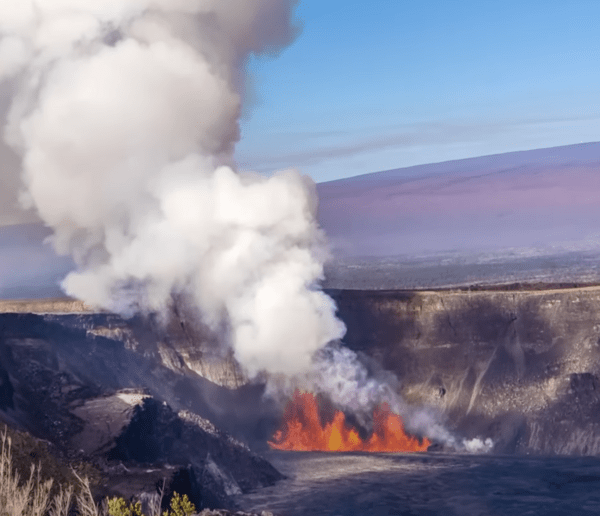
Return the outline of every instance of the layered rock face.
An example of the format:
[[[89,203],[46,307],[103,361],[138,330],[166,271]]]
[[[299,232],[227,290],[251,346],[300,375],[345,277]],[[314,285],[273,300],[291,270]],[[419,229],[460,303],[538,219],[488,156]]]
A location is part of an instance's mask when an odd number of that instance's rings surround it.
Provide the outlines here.
[[[457,437],[492,437],[497,452],[515,453],[600,455],[600,287],[466,291],[330,291],[348,328],[345,345],[370,357],[397,376],[401,393],[410,405],[434,407]],[[166,330],[140,319],[126,321],[112,314],[99,314],[63,303],[40,307],[30,305],[10,306],[9,313],[0,313],[0,407],[2,417],[68,448],[125,458],[115,452],[119,438],[141,413],[160,408],[162,419],[169,429],[192,424],[185,414],[200,416],[244,439],[253,437],[264,445],[279,421],[281,408],[265,404],[260,386],[246,384],[232,358],[221,355],[215,341],[183,316],[174,317]],[[207,463],[208,447],[198,462],[196,476],[212,471],[211,460],[224,471],[214,451]],[[235,482],[242,490],[251,488],[241,476]],[[224,479],[220,489],[235,489]],[[160,457],[176,453],[171,448]],[[158,433],[180,435],[163,429]]]
[[[218,385],[234,389],[247,383],[241,370],[230,353],[226,352],[218,345],[217,338],[192,315],[180,310],[173,311],[167,323],[154,321],[150,318],[137,317],[126,321],[114,314],[96,313],[81,301],[64,298],[28,300],[0,300],[0,313],[11,314],[35,314],[41,316],[47,323],[54,322],[77,331],[85,330],[87,336],[96,336],[124,343],[127,349],[155,354],[163,365],[176,372],[192,372]]]
[[[374,357],[400,379],[402,396],[410,403],[433,406],[443,414],[449,427],[464,437],[491,437],[496,442],[495,451],[548,454],[600,454],[600,287],[550,290],[405,292],[391,291],[330,291],[338,304],[339,314],[349,328],[344,342],[351,348]]]
[[[270,464],[251,451],[246,445],[217,427],[224,426],[241,435],[252,435],[254,425],[270,418],[260,411],[269,409],[261,400],[262,387],[247,385],[232,390],[237,371],[229,356],[219,355],[209,339],[189,329],[181,318],[175,318],[166,328],[143,319],[124,320],[113,314],[92,313],[86,307],[63,301],[11,304],[0,315],[0,419],[49,441],[70,458],[90,460],[106,475],[99,495],[154,496],[158,484],[165,480],[167,490],[187,493],[198,507],[233,507],[232,496],[271,484],[282,477]],[[194,369],[194,360],[201,362],[201,370]],[[201,372],[222,384],[226,387],[204,377]]]

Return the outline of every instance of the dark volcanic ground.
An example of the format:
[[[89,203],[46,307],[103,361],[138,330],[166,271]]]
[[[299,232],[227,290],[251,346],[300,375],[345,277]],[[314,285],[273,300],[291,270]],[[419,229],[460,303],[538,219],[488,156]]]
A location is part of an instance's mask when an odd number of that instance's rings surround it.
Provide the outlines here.
[[[426,454],[389,454],[272,452],[267,459],[289,478],[273,486],[241,497],[239,501],[243,509],[256,511],[269,510],[280,516],[353,516],[364,515],[375,516],[408,515],[422,516],[445,515],[476,516],[537,515],[541,516],[596,515],[600,513],[600,459],[588,457],[547,457]]]

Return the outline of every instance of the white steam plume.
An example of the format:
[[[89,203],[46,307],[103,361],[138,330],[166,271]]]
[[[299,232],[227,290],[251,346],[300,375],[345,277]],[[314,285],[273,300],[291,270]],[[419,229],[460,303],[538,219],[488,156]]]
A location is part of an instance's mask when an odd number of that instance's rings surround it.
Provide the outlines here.
[[[274,52],[291,41],[295,33],[291,20],[295,0],[0,0],[0,81],[14,94],[5,124],[5,140],[22,156],[24,204],[34,208],[53,232],[52,242],[59,253],[72,255],[78,268],[62,282],[66,292],[89,303],[125,314],[165,311],[174,298],[191,300],[209,326],[223,334],[249,377],[263,371],[288,377],[314,391],[326,392],[334,403],[360,416],[382,401],[404,416],[409,429],[446,443],[457,442],[439,423],[436,414],[406,406],[396,394],[393,377],[373,377],[350,349],[323,346],[342,337],[345,329],[335,315],[335,303],[316,287],[323,274],[324,240],[316,221],[316,194],[312,181],[291,170],[269,177],[234,172],[232,164],[244,91],[244,68],[249,55]],[[470,448],[483,449],[489,444],[477,441]]]
[[[238,121],[243,95],[244,66],[250,54],[271,53],[291,41],[295,31],[290,21],[295,1],[279,0],[0,0],[0,81],[10,81],[16,90],[6,122],[5,138],[23,157],[24,202],[34,207],[54,233],[53,244],[59,252],[72,255],[78,267],[62,283],[66,292],[91,304],[128,314],[138,310],[162,312],[178,293],[193,301],[207,324],[226,333],[235,355],[251,377],[263,370],[291,375],[308,370],[313,353],[345,332],[342,323],[336,319],[334,302],[315,287],[323,273],[323,239],[315,220],[316,200],[313,183],[292,170],[268,178],[237,173],[231,168],[233,148],[239,137]]]

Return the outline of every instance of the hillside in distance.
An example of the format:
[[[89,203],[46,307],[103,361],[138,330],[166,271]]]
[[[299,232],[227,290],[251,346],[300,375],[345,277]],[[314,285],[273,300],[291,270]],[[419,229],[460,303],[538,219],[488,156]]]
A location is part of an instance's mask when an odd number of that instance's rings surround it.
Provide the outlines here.
[[[407,288],[455,286],[476,283],[502,283],[520,281],[562,282],[569,281],[594,282],[600,280],[596,265],[600,260],[600,142],[516,152],[411,167],[363,175],[317,185],[320,200],[319,219],[329,238],[334,258],[327,271],[327,286],[335,288]]]
[[[575,249],[597,244],[600,233],[600,142],[515,152],[404,168],[369,174],[318,184],[320,202],[319,221],[326,231],[337,256],[369,256],[416,255],[440,252],[552,247]]]
[[[600,157],[600,142],[543,149],[531,150],[416,166],[358,176],[316,185],[320,200],[318,218],[328,237],[334,259],[327,267],[325,287],[374,289],[427,288],[486,283],[529,282],[600,282]],[[0,226],[0,299],[62,296],[60,281],[75,266],[70,258],[56,256],[46,239],[51,232],[39,223]]]

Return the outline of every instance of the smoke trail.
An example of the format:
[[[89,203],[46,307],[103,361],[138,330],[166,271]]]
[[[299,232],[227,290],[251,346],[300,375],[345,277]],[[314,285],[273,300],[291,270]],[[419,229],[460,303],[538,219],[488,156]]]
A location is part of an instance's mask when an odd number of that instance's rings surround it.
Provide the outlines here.
[[[333,401],[359,415],[384,400],[406,418],[414,430],[446,442],[453,439],[427,410],[411,411],[394,392],[394,377],[379,378],[370,375],[353,351],[324,345],[343,336],[345,329],[335,316],[335,303],[316,287],[323,274],[324,238],[316,222],[316,191],[310,179],[288,170],[270,178],[234,172],[232,154],[240,133],[238,124],[244,93],[244,66],[250,54],[273,53],[293,40],[295,30],[291,22],[294,0],[21,0],[0,3],[0,80],[14,93],[5,126],[5,139],[22,157],[25,206],[33,207],[53,232],[52,242],[59,253],[72,255],[78,268],[63,281],[64,291],[88,303],[126,314],[165,311],[174,297],[190,300],[210,327],[222,333],[249,377],[263,371],[295,378],[316,391],[327,392]]]
[[[313,369],[303,377],[304,386],[313,391],[325,393],[335,405],[351,413],[365,428],[370,426],[373,409],[385,402],[393,412],[401,416],[409,433],[426,437],[450,450],[471,453],[487,453],[493,449],[494,444],[491,439],[476,438],[469,440],[461,438],[448,430],[445,424],[445,417],[441,412],[431,407],[408,405],[399,394],[399,381],[393,373],[383,370],[376,371],[370,370],[361,358],[353,351],[333,343],[316,353]]]
[[[393,412],[400,415],[409,433],[426,437],[447,449],[465,453],[489,453],[494,447],[493,439],[477,437],[469,440],[460,437],[447,428],[445,415],[436,408],[424,406],[415,406],[407,404],[399,394],[400,389],[399,380],[392,372],[381,369],[378,363],[369,363],[368,357],[362,356],[336,342],[332,343],[315,353],[312,367],[307,373],[291,377],[271,375],[267,387],[267,394],[283,403],[289,400],[296,389],[316,393],[323,393],[339,409],[351,414],[356,421],[365,429],[371,429],[373,410],[383,404],[387,404]]]
[[[23,157],[24,205],[33,206],[53,232],[52,242],[59,253],[72,255],[78,268],[63,281],[64,291],[90,304],[128,314],[138,311],[162,312],[176,294],[191,300],[209,326],[223,332],[250,377],[262,370],[291,374],[307,370],[314,352],[344,333],[343,325],[335,317],[335,305],[316,285],[323,275],[323,237],[315,221],[316,197],[312,181],[290,170],[269,178],[237,173],[232,169],[234,144],[239,138],[238,120],[244,93],[244,66],[250,54],[273,53],[293,39],[295,32],[292,22],[293,0],[24,0],[0,3],[0,80],[10,82],[15,93],[6,122],[5,139]]]

